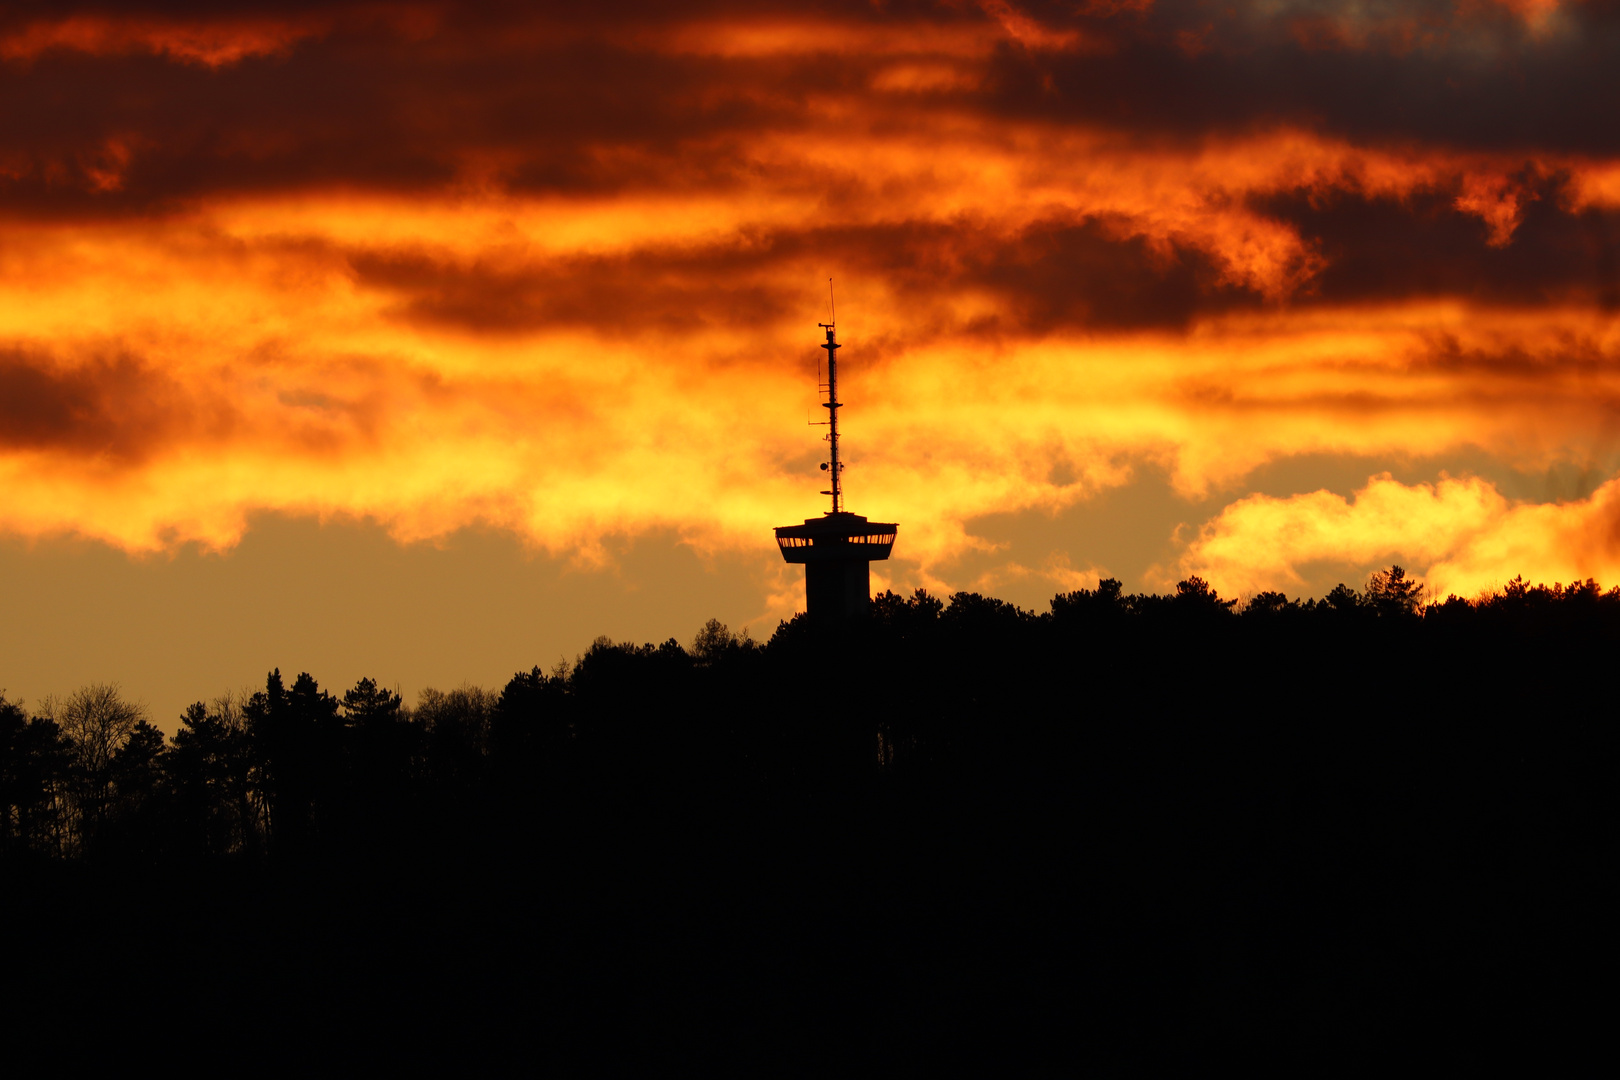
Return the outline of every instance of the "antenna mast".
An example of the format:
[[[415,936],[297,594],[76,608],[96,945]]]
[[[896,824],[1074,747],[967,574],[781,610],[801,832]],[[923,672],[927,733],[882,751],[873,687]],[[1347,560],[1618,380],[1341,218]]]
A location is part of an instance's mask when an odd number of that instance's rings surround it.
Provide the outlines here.
[[[837,396],[837,378],[836,351],[840,346],[836,341],[836,321],[831,278],[829,278],[829,301],[831,322],[817,325],[826,330],[826,341],[821,347],[828,351],[828,390],[829,400],[822,405],[829,410],[830,431],[827,437],[831,447],[828,467],[831,479],[830,490],[821,492],[831,496],[832,504],[831,513],[837,514],[843,511],[841,484],[842,465],[839,454],[838,410],[841,406]]]

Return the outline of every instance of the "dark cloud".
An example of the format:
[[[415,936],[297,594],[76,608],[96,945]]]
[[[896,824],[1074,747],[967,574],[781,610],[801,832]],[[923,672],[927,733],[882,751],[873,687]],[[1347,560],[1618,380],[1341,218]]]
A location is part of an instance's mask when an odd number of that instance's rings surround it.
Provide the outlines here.
[[[1217,9],[1201,2],[1020,4],[1049,32],[1079,31],[1076,48],[1043,48],[1006,36],[983,7],[962,3],[710,4],[671,6],[618,0],[594,5],[426,5],[409,19],[375,6],[308,3],[23,5],[0,15],[0,36],[71,15],[149,23],[280,19],[316,27],[290,44],[212,67],[148,47],[98,51],[58,46],[0,64],[0,213],[30,218],[155,215],[208,196],[340,188],[407,193],[444,192],[486,163],[494,184],[524,193],[725,192],[761,180],[747,149],[758,136],[817,132],[813,102],[870,103],[874,124],[904,133],[908,123],[960,114],[1106,129],[1137,145],[1193,145],[1211,134],[1254,132],[1282,121],[1361,144],[1519,155],[1603,155],[1620,151],[1620,98],[1608,89],[1620,60],[1620,8],[1607,2],[1567,5],[1541,29],[1496,3],[1290,3]],[[353,261],[363,282],[396,292],[407,318],[499,332],[553,324],[680,327],[707,320],[772,319],[787,309],[771,273],[828,245],[922,304],[947,289],[978,288],[1005,300],[983,333],[1185,325],[1200,314],[1258,302],[1255,294],[1227,283],[1208,253],[1175,240],[1153,244],[1102,218],[1050,221],[1009,236],[961,224],[913,223],[772,233],[718,246],[531,264],[453,263],[428,252],[362,252]],[[1253,209],[1295,228],[1326,265],[1290,302],[1304,304],[1437,294],[1534,304],[1584,294],[1612,307],[1616,289],[1613,216],[1572,212],[1566,177],[1526,166],[1522,220],[1502,246],[1478,216],[1459,211],[1460,176],[1400,197],[1367,197],[1352,183],[1255,199]],[[663,48],[675,24],[776,16],[875,29],[876,39],[827,35],[828,49],[771,56],[696,55]],[[973,84],[943,83],[897,102],[868,88],[919,22],[999,40]],[[821,180],[808,173],[766,177],[773,189],[814,188]]]
[[[395,315],[408,321],[485,333],[521,333],[544,327],[586,326],[610,334],[689,330],[728,321],[755,324],[772,321],[787,312],[783,292],[763,282],[707,277],[721,267],[739,268],[751,262],[755,270],[768,256],[743,254],[728,246],[703,253],[641,253],[634,257],[576,257],[538,262],[468,264],[425,252],[360,252],[350,257],[360,284],[398,296]]]
[[[1476,150],[1608,154],[1620,147],[1620,100],[1607,90],[1607,73],[1620,63],[1620,44],[1604,33],[1597,42],[1552,46],[1517,57],[1495,59],[1401,56],[1375,52],[1314,53],[1285,43],[1248,55],[1212,53],[1191,57],[1158,42],[1135,43],[1111,56],[1056,59],[1042,73],[1015,55],[1001,59],[997,89],[986,106],[1010,115],[1033,116],[1181,135],[1240,132],[1284,122],[1358,141],[1418,140],[1438,146]]]
[[[195,427],[201,418],[190,408],[190,396],[174,380],[126,355],[97,359],[67,368],[40,354],[12,349],[0,351],[0,446],[10,450],[43,450],[104,459],[113,464],[135,464],[153,448],[170,441],[178,431]]]
[[[1142,237],[1128,235],[1125,224],[1084,219],[1042,222],[1005,241],[993,238],[962,245],[947,258],[888,268],[903,289],[920,299],[937,290],[942,279],[950,289],[982,289],[1000,296],[1004,313],[976,328],[1041,333],[1064,329],[1184,328],[1197,314],[1257,302],[1255,294],[1222,283],[1219,269],[1204,252],[1176,243],[1157,250]],[[956,273],[942,272],[954,265]]]
[[[1200,312],[1259,302],[1255,294],[1220,283],[1219,271],[1203,252],[1174,245],[1159,251],[1141,237],[1120,236],[1117,225],[1090,219],[1045,221],[1009,237],[950,223],[796,230],[751,236],[748,243],[641,250],[631,254],[498,263],[461,261],[422,250],[354,252],[349,259],[361,285],[398,295],[397,314],[407,320],[486,333],[526,332],[545,326],[578,326],[625,333],[691,330],[704,325],[762,325],[797,315],[803,308],[802,280],[820,255],[833,250],[848,272],[883,280],[914,310],[941,309],[936,332],[1021,335],[1071,329],[1182,328]],[[967,289],[1000,297],[997,317],[959,326],[947,313],[949,302]]]
[[[1507,243],[1492,246],[1490,228],[1480,217],[1457,208],[1460,183],[1423,187],[1401,198],[1371,197],[1353,190],[1292,192],[1256,201],[1257,210],[1294,226],[1322,255],[1326,264],[1312,280],[1308,295],[1294,298],[1296,303],[1353,303],[1439,297],[1466,298],[1487,303],[1532,304],[1577,301],[1614,309],[1620,301],[1620,215],[1593,209],[1575,213],[1568,210],[1571,200],[1564,176],[1526,182],[1518,191],[1520,219]]]
[[[375,6],[301,4],[32,6],[11,10],[0,32],[19,33],[34,21],[70,17],[230,21],[330,17],[287,47],[212,67],[160,52],[116,51],[103,55],[59,46],[0,66],[0,208],[71,213],[135,212],[208,192],[342,184],[409,190],[443,186],[479,155],[499,155],[517,186],[558,191],[714,181],[701,160],[680,152],[691,140],[745,140],[761,131],[791,132],[807,125],[807,101],[827,93],[861,99],[875,71],[892,58],[827,33],[828,51],[762,57],[675,55],[660,46],[674,21],[770,18],[773,9],[752,4],[668,5],[623,4],[426,6],[418,20],[384,18]],[[987,115],[1109,127],[1139,137],[1193,138],[1287,122],[1358,140],[1418,140],[1426,144],[1532,152],[1609,153],[1620,139],[1620,98],[1610,92],[1611,72],[1620,66],[1620,19],[1613,4],[1577,4],[1559,12],[1565,29],[1539,36],[1503,7],[1484,3],[1463,23],[1451,5],[1286,5],[1263,19],[1247,7],[1217,11],[1201,3],[1170,2],[1139,12],[1100,4],[1077,16],[1072,5],[1027,5],[1030,14],[1055,30],[1078,29],[1092,45],[1066,52],[1035,50],[1005,38],[989,61],[981,91],[952,89],[914,95],[908,108],[975,109]],[[984,39],[1001,35],[994,21],[972,4],[778,5],[780,16],[866,26],[896,49],[917,24],[977,26]],[[1415,25],[1417,36],[1367,31],[1358,43],[1302,33],[1298,26],[1313,19],[1322,24]]]
[[[342,453],[359,441],[375,439],[385,405],[374,387],[350,398],[320,388],[323,377],[350,386],[372,374],[366,365],[329,361],[308,373],[313,389],[293,373],[269,403],[259,385],[250,401],[242,398],[243,388],[217,372],[208,377],[180,378],[127,351],[65,359],[34,349],[0,348],[0,449],[41,451],[93,461],[116,468],[138,466],[154,456],[181,446],[218,448],[234,440],[270,442],[285,452],[316,456]]]
[[[627,254],[471,263],[423,250],[353,252],[349,259],[361,284],[395,294],[405,319],[483,332],[526,332],[540,327],[574,325],[626,332],[691,329],[702,325],[770,323],[802,307],[802,279],[821,253],[835,251],[848,271],[882,279],[914,310],[940,309],[939,332],[1014,336],[1067,330],[1182,329],[1201,316],[1264,303],[1256,292],[1229,283],[1209,253],[1183,244],[1154,245],[1117,220],[1050,219],[1009,235],[955,222],[786,230],[711,245],[642,249]],[[1372,197],[1354,191],[1294,192],[1258,201],[1256,209],[1295,227],[1326,264],[1289,303],[1301,307],[1452,297],[1515,304],[1582,302],[1613,308],[1620,302],[1620,214],[1569,211],[1561,178],[1525,186],[1520,221],[1507,245],[1491,246],[1488,226],[1477,216],[1458,209],[1456,185],[1419,190],[1406,198]],[[998,297],[997,315],[962,327],[945,314],[949,301],[965,292]]]

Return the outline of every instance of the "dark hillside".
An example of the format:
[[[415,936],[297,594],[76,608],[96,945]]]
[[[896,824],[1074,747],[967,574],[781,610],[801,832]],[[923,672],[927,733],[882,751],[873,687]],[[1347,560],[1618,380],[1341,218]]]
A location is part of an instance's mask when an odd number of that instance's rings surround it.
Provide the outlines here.
[[[1193,579],[1171,596],[1123,596],[1116,583],[1058,597],[1040,616],[981,595],[878,597],[867,625],[831,633],[797,618],[762,646],[709,625],[690,647],[595,643],[570,670],[518,673],[498,695],[472,689],[425,695],[414,711],[367,679],[339,698],[275,672],[249,701],[194,705],[172,743],[82,692],[40,716],[0,706],[7,1009],[18,1030],[48,1031],[84,997],[87,979],[118,1002],[106,1029],[259,1045],[266,1060],[316,1065],[314,1033],[330,1032],[359,1056],[610,1063],[656,1053],[771,1072],[961,1061],[988,1046],[993,1065],[1122,1067],[1252,1056],[1329,1066],[1417,1039],[1451,1060],[1487,1061],[1512,1046],[1547,1053],[1594,1025],[1613,901],[1616,741],[1608,659],[1620,643],[1620,591],[1512,586],[1496,598],[1423,607],[1399,570],[1306,605],[1265,593],[1238,610]],[[107,754],[89,754],[91,736],[111,732]]]

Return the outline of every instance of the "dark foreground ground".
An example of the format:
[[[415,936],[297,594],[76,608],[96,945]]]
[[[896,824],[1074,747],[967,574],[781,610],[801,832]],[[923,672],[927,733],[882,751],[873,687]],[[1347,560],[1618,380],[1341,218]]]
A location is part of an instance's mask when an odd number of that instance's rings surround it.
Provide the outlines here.
[[[400,792],[386,810],[328,815],[343,824],[247,856],[11,860],[4,880],[6,1016],[13,1061],[64,1064],[91,1055],[297,1070],[391,1064],[579,1072],[622,1068],[824,1075],[859,1071],[1144,1072],[1252,1060],[1323,1073],[1409,1065],[1471,1070],[1526,1056],[1545,1068],[1591,1050],[1607,1027],[1614,975],[1615,753],[1611,623],[1451,623],[1395,613],[1357,623],[1259,622],[1215,612],[1156,627],[1092,619],[1062,629],[991,610],[968,630],[939,631],[944,615],[899,611],[859,640],[779,637],[767,650],[725,645],[678,676],[631,649],[566,687],[531,680],[530,728],[568,712],[568,739],[505,751],[524,767]]]

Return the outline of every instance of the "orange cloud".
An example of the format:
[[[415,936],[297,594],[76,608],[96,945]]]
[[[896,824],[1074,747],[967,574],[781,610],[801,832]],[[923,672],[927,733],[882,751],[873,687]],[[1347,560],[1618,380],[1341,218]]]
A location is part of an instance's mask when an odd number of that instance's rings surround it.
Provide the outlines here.
[[[1510,11],[1524,21],[1529,28],[1539,32],[1545,30],[1557,14],[1562,5],[1560,0],[1493,0],[1496,4]]]
[[[1620,576],[1620,480],[1610,481],[1585,500],[1561,504],[1513,504],[1482,478],[1446,478],[1435,484],[1402,485],[1386,474],[1373,478],[1349,500],[1324,490],[1280,499],[1256,494],[1232,504],[1202,528],[1179,562],[1179,574],[1198,574],[1229,595],[1300,586],[1299,567],[1319,560],[1361,566],[1400,562],[1424,577],[1435,596],[1472,596],[1522,575],[1530,581],[1565,582],[1594,578],[1606,582]]]
[[[189,20],[154,18],[118,18],[96,15],[73,15],[63,18],[38,20],[0,36],[0,59],[28,61],[55,49],[102,55],[147,52],[209,67],[218,67],[239,62],[246,57],[285,54],[296,42],[328,32],[333,22],[328,16],[315,16],[296,19],[260,17]]]
[[[732,260],[745,203],[684,219],[622,200],[580,207],[508,200],[402,204],[343,199],[227,205],[168,223],[19,228],[3,264],[0,332],[78,423],[0,453],[8,498],[0,524],[26,534],[76,531],[142,550],[188,540],[229,547],[256,508],[378,517],[405,539],[432,538],[478,520],[516,529],[551,550],[590,552],[603,534],[675,527],[700,547],[749,548],[765,526],[808,512],[819,445],[803,421],[814,411],[813,284],[828,262],[816,247],[717,273],[704,251]],[[1456,301],[1353,308],[1258,311],[1197,319],[1189,330],[1004,335],[990,344],[967,329],[995,306],[971,292],[948,291],[924,306],[882,274],[844,276],[852,493],[856,506],[907,522],[906,559],[934,567],[978,546],[965,522],[986,512],[1063,508],[1132,477],[1132,461],[1158,460],[1189,495],[1229,486],[1266,461],[1301,453],[1430,454],[1479,445],[1521,462],[1552,460],[1603,440],[1620,387],[1607,317],[1584,309],[1484,311]],[[421,319],[423,301],[472,303],[499,285],[494,307],[539,303],[541,316],[490,334],[495,315]],[[71,405],[106,380],[104,356],[127,355],[143,380]],[[436,253],[397,272],[356,272],[387,249]],[[140,435],[137,452],[109,453],[94,440],[121,422]],[[510,283],[556,262],[567,269],[532,299]],[[455,280],[508,261],[513,279],[475,277],[462,302]],[[123,415],[109,401],[184,403]],[[590,292],[600,267],[619,292]],[[791,202],[761,208],[797,221]]]
[[[977,546],[964,523],[980,513],[1063,508],[1131,477],[1131,461],[1159,461],[1188,495],[1228,487],[1265,462],[1301,453],[1434,454],[1474,445],[1525,463],[1554,459],[1603,439],[1617,388],[1608,316],[1580,305],[1517,309],[1446,299],[1220,310],[1099,333],[1134,296],[1115,293],[1123,252],[1135,251],[1147,284],[1196,255],[1207,260],[1208,284],[1279,302],[1309,289],[1327,262],[1293,226],[1256,208],[1255,198],[1278,190],[1402,197],[1465,171],[1454,157],[1370,151],[1288,130],[1183,149],[1131,146],[1100,133],[997,129],[958,120],[921,134],[848,133],[836,158],[801,140],[761,136],[747,149],[748,177],[718,189],[528,199],[477,185],[439,198],[317,193],[210,202],[157,221],[18,225],[0,267],[0,340],[51,359],[60,379],[86,381],[102,356],[122,354],[201,400],[229,404],[230,423],[194,428],[150,423],[140,458],[88,457],[80,444],[33,445],[0,463],[12,495],[0,521],[23,534],[76,531],[142,550],[188,540],[228,547],[256,508],[377,517],[403,538],[437,537],[475,520],[515,528],[548,549],[589,551],[602,533],[676,527],[698,545],[750,546],[763,525],[803,514],[818,446],[802,426],[813,378],[814,282],[834,272],[849,291],[852,491],[860,504],[908,522],[907,557],[928,567]],[[1046,289],[1037,271],[1010,293],[997,284],[1066,230],[1105,261],[1085,295],[1059,284],[1051,304],[1087,305],[1074,325],[1012,317]],[[1073,466],[1068,483],[1050,481],[1055,463]]]
[[[1082,35],[1074,29],[1056,30],[1045,26],[1006,0],[979,0],[979,5],[988,15],[999,23],[1010,37],[1029,49],[1052,50],[1070,49],[1081,43]]]
[[[1534,198],[1533,193],[1526,193],[1524,186],[1506,178],[1470,173],[1463,178],[1462,193],[1454,200],[1458,209],[1479,216],[1486,224],[1490,233],[1489,246],[1501,248],[1508,246],[1521,220],[1524,202]]]
[[[0,436],[0,528],[28,535],[77,532],[136,550],[232,545],[255,510],[376,517],[403,539],[433,539],[475,521],[517,530],[537,545],[600,562],[602,536],[672,528],[701,550],[762,548],[766,529],[818,506],[814,328],[826,277],[838,277],[846,328],[852,505],[905,525],[894,574],[944,583],[955,558],[991,548],[969,526],[981,514],[1064,510],[1156,464],[1187,497],[1237,491],[1257,467],[1296,455],[1427,456],[1478,450],[1525,469],[1605,448],[1620,392],[1607,217],[1620,203],[1620,155],[1598,146],[1426,139],[1336,113],[1334,123],[1251,110],[1186,121],[1155,98],[1158,68],[1119,90],[1119,111],[1081,81],[1094,64],[1218,65],[1217,44],[1182,51],[1148,4],[1091,5],[1120,35],[1084,57],[1098,31],[999,3],[941,8],[931,20],[741,18],[701,10],[680,19],[481,26],[473,16],[367,39],[350,8],[274,23],[63,16],[0,35],[15,80],[77,77],[51,65],[64,50],[165,73],[131,104],[19,130],[0,157],[0,385],[15,390]],[[1228,589],[1287,579],[1302,560],[1375,551],[1405,514],[1416,530],[1410,551],[1461,580],[1487,562],[1491,522],[1511,522],[1527,566],[1563,567],[1586,533],[1548,526],[1470,480],[1422,489],[1372,485],[1353,505],[1321,495],[1235,504],[1189,547],[1187,564]],[[294,50],[321,79],[303,102],[283,106],[272,65],[240,61]],[[1038,568],[1008,562],[981,580],[1092,581],[1059,551]],[[1256,564],[1243,545],[1286,518],[1299,542]]]

